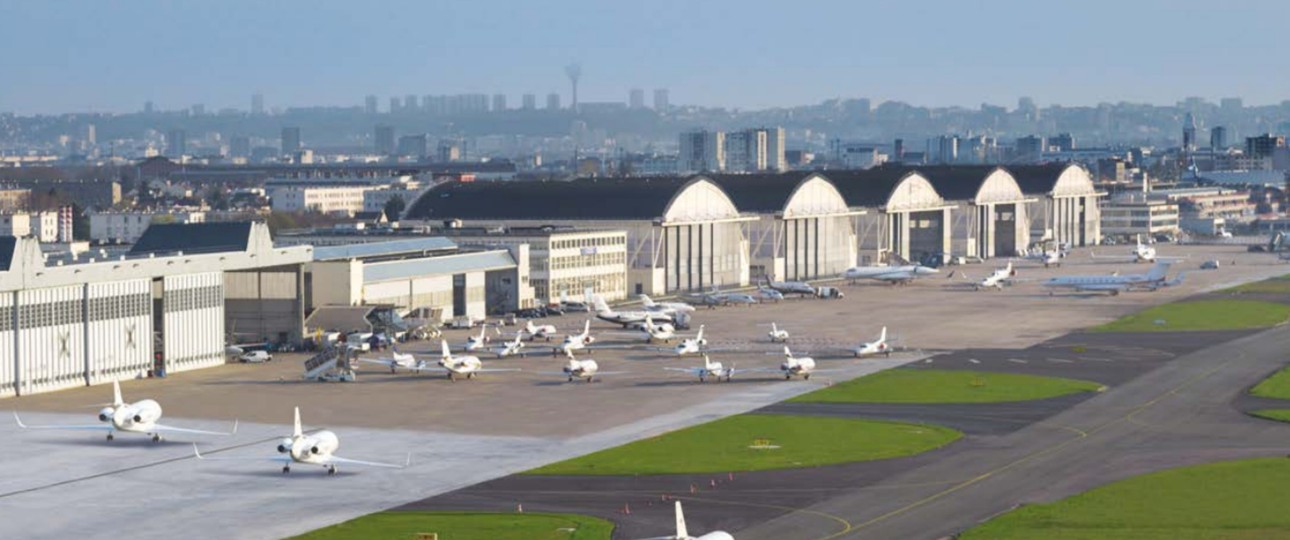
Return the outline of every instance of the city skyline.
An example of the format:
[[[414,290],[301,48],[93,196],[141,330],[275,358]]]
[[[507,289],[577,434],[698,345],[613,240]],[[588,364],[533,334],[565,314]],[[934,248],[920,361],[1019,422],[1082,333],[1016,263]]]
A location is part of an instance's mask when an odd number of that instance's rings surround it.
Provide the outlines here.
[[[900,3],[812,3],[763,18],[765,3],[707,3],[682,10],[683,2],[605,8],[590,2],[570,2],[555,10],[545,6],[495,1],[467,6],[393,2],[359,13],[341,2],[234,3],[209,6],[159,3],[82,3],[71,17],[65,5],[23,4],[0,7],[0,17],[9,22],[0,39],[6,50],[21,51],[6,68],[13,83],[0,88],[0,111],[26,115],[83,112],[134,113],[150,100],[162,111],[202,105],[211,113],[225,108],[248,109],[251,94],[263,94],[266,109],[294,106],[364,106],[365,95],[389,96],[476,93],[509,95],[513,108],[523,94],[560,94],[565,104],[572,102],[563,66],[576,62],[583,66],[579,102],[626,102],[632,88],[669,88],[672,103],[751,110],[812,104],[834,98],[868,97],[876,104],[889,100],[929,107],[1015,104],[1017,97],[1032,96],[1039,105],[1088,106],[1101,102],[1171,104],[1190,96],[1243,98],[1248,106],[1281,102],[1290,77],[1279,71],[1265,39],[1290,10],[1290,5],[1254,1],[1217,9],[1210,3],[1149,1],[1126,4],[1091,2],[1072,7],[1006,1],[974,6],[944,2],[913,12]],[[735,49],[736,39],[757,40],[759,27],[762,43]],[[1242,28],[1217,35],[1213,28]]]

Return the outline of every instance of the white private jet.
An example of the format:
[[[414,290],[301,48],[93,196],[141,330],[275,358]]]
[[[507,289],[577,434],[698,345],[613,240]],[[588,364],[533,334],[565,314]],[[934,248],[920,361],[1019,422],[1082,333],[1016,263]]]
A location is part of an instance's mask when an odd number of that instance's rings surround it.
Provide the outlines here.
[[[1181,272],[1172,280],[1166,279],[1168,270],[1172,263],[1168,261],[1157,261],[1146,274],[1071,276],[1063,276],[1055,277],[1043,282],[1044,286],[1050,288],[1050,295],[1054,293],[1054,289],[1071,289],[1077,291],[1107,292],[1113,295],[1134,290],[1143,290],[1154,291],[1162,287],[1176,286],[1183,282],[1185,272]]]
[[[541,338],[549,342],[557,332],[557,328],[553,325],[535,325],[532,320],[526,320],[524,328],[522,330],[529,340],[533,340]]]
[[[525,332],[521,330],[516,333],[514,341],[504,343],[499,347],[494,350],[498,358],[517,355],[523,358],[526,354],[523,350],[525,346],[523,340]]]
[[[688,338],[684,339],[675,347],[674,351],[677,356],[681,356],[695,354],[701,354],[705,349],[707,345],[707,340],[703,337],[705,328],[704,325],[701,325],[697,334],[694,338]]]
[[[908,265],[857,266],[849,268],[842,275],[853,283],[859,279],[870,279],[882,281],[894,284],[907,284],[922,276],[940,273],[937,269],[915,264]]]
[[[281,455],[262,458],[222,457],[214,457],[202,456],[194,442],[193,449],[196,458],[203,460],[264,460],[275,461],[283,464],[282,474],[290,473],[291,464],[296,463],[320,466],[326,468],[329,475],[336,474],[338,465],[353,465],[400,469],[409,466],[411,461],[410,452],[404,465],[348,459],[333,455],[339,446],[339,438],[333,431],[321,430],[307,435],[303,433],[298,406],[294,413],[294,424],[292,436],[281,440],[277,447],[277,452]]]
[[[568,381],[572,382],[576,379],[584,379],[589,383],[594,381],[596,376],[623,373],[625,372],[615,371],[604,372],[600,371],[597,362],[593,359],[578,360],[571,354],[567,355],[568,360],[560,372],[550,372],[550,374],[556,374],[566,376]]]
[[[697,537],[689,535],[682,509],[682,505],[680,501],[675,501],[676,530],[676,534],[672,536],[656,537],[643,540],[734,540],[733,536],[723,531],[714,531]]]
[[[565,352],[565,354],[572,354],[572,351],[585,349],[590,345],[595,342],[596,338],[590,335],[590,319],[585,322],[583,333],[577,334],[571,334],[567,335],[561,345],[557,350]]]
[[[816,364],[813,358],[806,356],[796,358],[786,345],[784,351],[785,359],[779,368],[779,372],[783,374],[786,380],[790,379],[796,375],[802,376],[804,380],[809,380],[811,373],[815,371]]]
[[[106,431],[106,441],[114,440],[116,432],[136,433],[150,435],[154,442],[161,442],[163,434],[187,434],[224,436],[236,434],[237,428],[236,419],[231,432],[217,432],[173,427],[156,423],[162,418],[162,409],[157,401],[146,399],[131,403],[124,402],[118,381],[113,381],[113,403],[99,411],[100,424],[70,425],[28,425],[22,422],[17,412],[13,413],[18,426],[23,429],[75,430],[98,431]]]
[[[675,328],[672,324],[666,323],[656,323],[651,315],[647,314],[643,322],[639,325],[639,329],[646,334],[646,342],[661,341],[665,343],[669,343],[676,338]]]
[[[851,351],[855,357],[871,356],[873,355],[884,354],[889,357],[893,349],[887,341],[887,327],[883,326],[879,336],[875,341],[863,343],[858,347]]]
[[[1155,248],[1141,242],[1141,236],[1137,234],[1135,247],[1128,253],[1128,257],[1134,262],[1156,262],[1157,258],[1157,253]],[[1100,256],[1093,252],[1092,257],[1102,259],[1119,259],[1123,260],[1125,256]]]
[[[784,295],[791,294],[796,294],[802,296],[815,296],[817,292],[816,288],[806,282],[798,281],[776,282],[765,280],[763,285]]]
[[[783,294],[773,289],[763,287],[759,287],[753,297],[762,302],[778,302],[784,299]]]
[[[696,309],[689,304],[682,302],[654,302],[648,295],[640,294],[639,297],[647,311],[672,315],[676,313],[693,313]]]
[[[463,376],[468,379],[473,379],[478,373],[497,372],[507,372],[520,371],[520,369],[510,368],[484,368],[481,361],[477,356],[463,355],[452,355],[446,340],[441,340],[442,350],[441,358],[438,362],[440,368],[427,368],[429,369],[446,371],[447,378],[455,383],[457,376]]]
[[[776,323],[772,322],[771,325],[771,329],[768,333],[768,337],[772,343],[779,342],[786,342],[790,336],[788,331],[783,329],[779,329]]]
[[[423,360],[417,360],[412,353],[401,353],[393,348],[391,357],[387,358],[376,359],[358,358],[362,362],[383,365],[388,367],[392,373],[396,373],[399,368],[407,369],[413,371],[424,370],[429,364]]]
[[[672,322],[672,317],[665,313],[654,313],[647,311],[628,311],[618,312],[611,309],[600,295],[594,296],[594,302],[596,310],[596,317],[605,321],[620,325],[625,328],[635,325],[639,325],[649,318],[656,321]]]
[[[464,348],[469,352],[473,352],[484,349],[487,344],[491,342],[491,338],[487,334],[488,324],[481,325],[479,334],[476,336],[469,336]],[[494,329],[500,336],[500,329]]]
[[[712,362],[707,354],[703,355],[704,362],[703,366],[690,368],[666,367],[664,369],[670,371],[684,372],[698,377],[699,382],[706,382],[707,378],[711,377],[715,378],[718,382],[723,378],[729,383],[735,371],[735,367],[733,364],[727,368],[723,366],[721,362]]]
[[[1045,268],[1054,267],[1060,267],[1062,258],[1065,256],[1061,251],[1055,250],[1038,250],[1024,255],[1024,259],[1040,262]]]
[[[1012,278],[1016,276],[1016,273],[1011,262],[1009,262],[1006,267],[997,269],[990,275],[983,279],[974,286],[975,290],[980,290],[984,288],[993,288],[1001,290],[1006,283]]]

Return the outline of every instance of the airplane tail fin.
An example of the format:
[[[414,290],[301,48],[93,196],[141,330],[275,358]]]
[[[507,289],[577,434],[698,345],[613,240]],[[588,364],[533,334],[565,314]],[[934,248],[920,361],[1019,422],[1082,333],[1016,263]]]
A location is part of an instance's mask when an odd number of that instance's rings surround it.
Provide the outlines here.
[[[1148,273],[1147,277],[1152,280],[1159,280],[1163,279],[1172,263],[1168,261],[1157,261]]]
[[[294,416],[293,437],[301,437],[303,434],[300,413],[298,405],[294,410]]]
[[[449,347],[446,340],[441,340],[442,358],[446,359],[451,356]]]
[[[1165,286],[1175,286],[1179,285],[1183,283],[1186,272],[1180,272],[1174,279],[1169,281],[1165,282]]]
[[[710,368],[712,364],[711,363],[709,356],[707,354],[703,354],[704,363],[705,367]]]
[[[879,339],[879,343],[887,341],[887,328],[885,325],[881,330]]]
[[[649,296],[644,294],[640,294],[639,297],[642,302],[643,306],[647,308],[653,308],[656,304]]]
[[[676,531],[676,538],[682,539],[689,538],[688,531],[683,513],[681,501],[677,500],[675,503]]]
[[[705,327],[705,325],[701,325],[696,337],[696,341],[702,341]]]
[[[595,307],[597,313],[607,313],[612,312],[602,296],[595,295],[590,297],[594,298],[593,299]]]
[[[584,333],[583,331],[584,337],[589,336],[589,332],[591,320],[589,319],[585,321],[584,328]]]
[[[113,382],[113,406],[118,407],[124,404],[119,382],[115,380]]]
[[[584,303],[588,305],[593,305],[595,298],[593,288],[589,287],[584,289]]]
[[[791,358],[792,354],[788,346],[785,346],[783,350],[784,350],[784,355],[789,358]]]

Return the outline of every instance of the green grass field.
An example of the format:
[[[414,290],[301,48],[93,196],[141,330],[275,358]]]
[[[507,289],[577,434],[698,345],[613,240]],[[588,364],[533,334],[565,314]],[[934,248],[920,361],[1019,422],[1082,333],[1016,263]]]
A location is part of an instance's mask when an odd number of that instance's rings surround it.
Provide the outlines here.
[[[1250,412],[1249,414],[1266,419],[1284,422],[1290,422],[1290,410],[1284,409],[1265,409]]]
[[[1288,275],[1257,282],[1249,283],[1227,289],[1222,292],[1237,293],[1254,293],[1277,294],[1290,294],[1290,275]]]
[[[642,475],[700,473],[718,473],[807,467],[908,456],[934,449],[958,439],[962,433],[945,427],[858,419],[781,415],[746,414],[725,418],[535,469],[525,474],[562,475]],[[767,449],[749,448],[762,439],[779,448]]]
[[[1033,400],[1095,390],[1102,388],[1100,384],[1087,381],[1017,374],[950,370],[891,369],[844,382],[791,399],[792,402],[881,403],[977,403]]]
[[[1025,539],[1070,540],[1134,539],[1165,540],[1237,539],[1261,540],[1290,538],[1290,512],[1285,511],[1290,502],[1290,460],[1283,457],[1226,462],[1174,469],[1123,480],[1050,504],[1029,505],[995,518],[961,535],[961,540],[1020,540]]]
[[[1283,399],[1290,399],[1290,368],[1284,368],[1262,381],[1250,390],[1250,394],[1254,396]]]
[[[1096,332],[1136,332],[1169,331],[1223,330],[1261,328],[1273,326],[1285,322],[1290,315],[1290,305],[1269,302],[1248,300],[1198,300],[1172,303],[1151,307],[1139,312],[1091,329]],[[1165,321],[1157,325],[1156,321]]]
[[[438,533],[440,540],[609,540],[614,527],[611,522],[595,517],[568,514],[443,512],[380,512],[321,529],[296,537],[291,540],[415,540],[417,533]]]

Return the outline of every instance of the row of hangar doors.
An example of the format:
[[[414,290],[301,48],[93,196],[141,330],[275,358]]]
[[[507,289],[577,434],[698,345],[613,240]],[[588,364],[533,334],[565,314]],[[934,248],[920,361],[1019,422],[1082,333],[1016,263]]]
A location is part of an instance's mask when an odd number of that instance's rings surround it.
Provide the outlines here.
[[[908,249],[906,258],[914,262],[925,261],[932,257],[946,253],[951,248],[946,243],[946,224],[943,210],[921,212],[897,213],[891,215],[891,245],[898,251],[903,242],[902,232],[908,230]],[[978,242],[976,255],[981,256],[991,252],[994,257],[1017,255],[1018,212],[1015,203],[979,207],[975,210],[980,212],[976,230],[972,232]],[[992,235],[986,233],[985,228],[980,226],[988,219]],[[991,242],[993,249],[989,251],[985,249]],[[908,228],[902,227],[907,222]]]
[[[224,363],[224,343],[223,274],[218,272],[160,277],[159,278],[65,286],[0,293],[0,397],[47,392],[65,388],[105,383],[115,380],[208,367]]]

